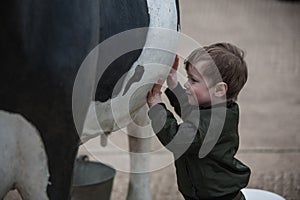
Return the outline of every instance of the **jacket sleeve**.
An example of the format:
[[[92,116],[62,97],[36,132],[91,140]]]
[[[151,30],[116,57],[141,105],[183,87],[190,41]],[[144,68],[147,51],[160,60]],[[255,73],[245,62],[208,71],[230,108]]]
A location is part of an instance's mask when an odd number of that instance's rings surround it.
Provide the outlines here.
[[[202,143],[205,136],[205,134],[198,131],[198,127],[196,127],[194,123],[188,120],[180,124],[178,124],[173,114],[168,110],[164,104],[160,103],[152,107],[149,111],[149,116],[151,123],[153,129],[161,143],[169,150],[174,153],[175,157],[180,156],[183,154],[198,154]]]
[[[169,100],[171,105],[174,107],[176,114],[178,114],[184,121],[184,119],[188,114],[191,110],[191,107],[188,102],[188,98],[185,92],[185,91],[179,83],[178,83],[176,87],[173,89],[171,91],[168,87],[168,89],[166,89],[165,93]]]

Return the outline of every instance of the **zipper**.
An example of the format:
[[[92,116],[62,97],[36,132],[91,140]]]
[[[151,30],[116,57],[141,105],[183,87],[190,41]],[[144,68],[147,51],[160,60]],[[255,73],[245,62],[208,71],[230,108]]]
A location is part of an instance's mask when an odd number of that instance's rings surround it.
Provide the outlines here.
[[[189,166],[188,163],[187,158],[184,159],[185,163],[185,166],[189,179],[192,186],[193,193],[196,195],[197,194],[197,190],[195,186],[194,185],[192,177],[190,170],[188,166]]]

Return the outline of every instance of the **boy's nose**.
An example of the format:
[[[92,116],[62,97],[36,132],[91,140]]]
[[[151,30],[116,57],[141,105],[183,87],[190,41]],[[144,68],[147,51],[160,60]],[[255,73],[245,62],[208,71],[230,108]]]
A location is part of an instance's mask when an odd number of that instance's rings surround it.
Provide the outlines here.
[[[188,81],[186,82],[185,82],[184,86],[186,89],[190,88],[190,85]]]

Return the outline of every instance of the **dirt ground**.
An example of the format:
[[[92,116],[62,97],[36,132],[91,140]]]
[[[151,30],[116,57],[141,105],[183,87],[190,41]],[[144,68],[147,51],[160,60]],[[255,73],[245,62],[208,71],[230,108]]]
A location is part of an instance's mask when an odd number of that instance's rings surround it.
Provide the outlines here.
[[[238,100],[241,109],[240,132],[240,148],[237,157],[251,167],[252,175],[248,187],[262,189],[274,192],[283,196],[288,200],[300,200],[300,127],[299,123],[300,115],[300,92],[299,88],[300,68],[300,3],[291,1],[267,0],[184,0],[180,1],[181,9],[181,31],[201,44],[205,45],[222,41],[233,43],[245,50],[249,73],[249,79]],[[151,172],[151,192],[153,200],[183,200],[177,188],[174,167],[171,163],[164,168]],[[129,178],[129,174],[119,169],[114,180],[111,200],[117,200],[126,199]],[[126,148],[125,139],[114,135],[117,144]],[[123,162],[121,156],[110,152],[110,156],[115,157],[119,162]],[[15,200],[20,199],[11,194],[4,200]],[[83,147],[79,152],[86,153]]]

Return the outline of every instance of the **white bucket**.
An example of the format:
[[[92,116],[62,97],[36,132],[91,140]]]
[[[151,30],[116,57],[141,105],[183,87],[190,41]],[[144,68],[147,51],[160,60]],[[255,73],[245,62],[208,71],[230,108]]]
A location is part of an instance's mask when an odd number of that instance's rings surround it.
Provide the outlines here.
[[[281,196],[279,195],[268,191],[256,189],[252,189],[246,188],[241,190],[244,195],[246,199],[247,200],[286,200]]]

